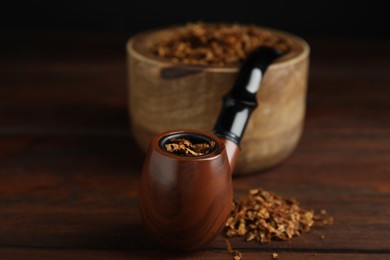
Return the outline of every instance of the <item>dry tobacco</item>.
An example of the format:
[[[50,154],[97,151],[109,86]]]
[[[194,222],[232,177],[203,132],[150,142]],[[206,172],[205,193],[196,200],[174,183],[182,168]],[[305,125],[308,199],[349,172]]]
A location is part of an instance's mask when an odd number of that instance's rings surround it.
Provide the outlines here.
[[[165,38],[158,42],[150,48],[151,52],[157,56],[166,59],[179,63],[195,65],[210,65],[214,66],[237,65],[241,64],[247,55],[256,48],[261,46],[278,48],[282,51],[286,52],[290,49],[288,40],[277,36],[269,31],[262,30],[254,25],[226,24],[207,24],[199,22],[197,23],[189,23],[184,28],[175,30],[173,34]]]
[[[229,240],[225,239],[226,244],[226,248],[228,252],[232,255],[234,260],[240,260],[242,259],[242,255],[241,252],[238,251],[233,249]]]
[[[239,202],[234,202],[232,211],[225,228],[225,233],[228,237],[243,236],[246,241],[254,240],[260,243],[266,243],[272,240],[289,240],[304,233],[309,231],[314,224],[321,225],[333,224],[333,218],[329,216],[325,210],[321,210],[320,214],[316,214],[311,210],[304,210],[296,200],[282,197],[260,189],[252,189]]]
[[[204,155],[208,153],[213,149],[215,145],[215,141],[210,141],[210,143],[200,143],[194,144],[190,141],[186,139],[182,138],[172,138],[167,145],[165,143],[165,147],[168,152],[174,153],[179,155],[192,156],[199,156]]]

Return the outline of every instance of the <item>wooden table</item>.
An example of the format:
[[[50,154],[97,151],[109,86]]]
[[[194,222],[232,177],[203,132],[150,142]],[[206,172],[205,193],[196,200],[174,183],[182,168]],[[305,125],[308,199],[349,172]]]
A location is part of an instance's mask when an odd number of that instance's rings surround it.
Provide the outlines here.
[[[126,95],[125,42],[129,35],[111,34],[8,34],[1,35],[0,72],[0,259],[128,259],[155,258],[200,259],[231,259],[225,248],[224,238],[220,236],[205,249],[191,253],[178,253],[167,250],[152,241],[144,231],[138,211],[138,187],[143,155],[134,144],[129,131]],[[390,258],[390,41],[376,40],[308,39],[312,49],[306,123],[303,136],[296,150],[284,163],[270,170],[253,175],[233,179],[236,196],[255,186],[300,200],[302,206],[309,209],[326,209],[335,219],[334,225],[316,229],[288,242],[277,241],[262,245],[252,242],[244,242],[239,238],[231,239],[233,247],[241,251],[245,259],[270,259],[273,252],[278,253],[280,259],[333,259]]]

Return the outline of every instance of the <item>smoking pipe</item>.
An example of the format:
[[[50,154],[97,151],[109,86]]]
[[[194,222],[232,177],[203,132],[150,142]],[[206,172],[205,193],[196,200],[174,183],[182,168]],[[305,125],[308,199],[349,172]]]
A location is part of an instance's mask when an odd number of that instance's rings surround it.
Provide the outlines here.
[[[200,248],[212,240],[221,232],[230,213],[233,199],[232,178],[232,172],[240,150],[239,145],[251,113],[257,106],[256,94],[260,87],[260,83],[267,68],[273,61],[283,54],[276,49],[261,47],[252,52],[246,60],[240,70],[232,90],[224,96],[222,108],[214,128],[214,134],[196,130],[181,130],[171,131],[159,134],[153,138],[145,160],[141,176],[140,203],[140,212],[146,230],[160,243],[169,247],[184,250]],[[184,138],[194,143],[206,143],[215,142],[214,148],[205,155],[193,157],[179,155],[167,151],[164,145],[174,138]]]

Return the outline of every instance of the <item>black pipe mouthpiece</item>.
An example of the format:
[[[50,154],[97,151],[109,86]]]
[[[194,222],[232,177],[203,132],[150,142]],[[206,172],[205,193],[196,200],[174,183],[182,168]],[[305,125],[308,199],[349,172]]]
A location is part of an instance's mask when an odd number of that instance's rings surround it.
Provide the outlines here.
[[[265,73],[269,65],[276,59],[282,56],[283,52],[275,48],[261,47],[256,49],[251,53],[249,55],[241,68],[231,91],[224,96],[222,108],[214,128],[214,133],[218,136],[227,138],[238,144],[239,144],[244,133],[247,123],[252,112],[258,106],[256,95],[260,87],[260,84]]]

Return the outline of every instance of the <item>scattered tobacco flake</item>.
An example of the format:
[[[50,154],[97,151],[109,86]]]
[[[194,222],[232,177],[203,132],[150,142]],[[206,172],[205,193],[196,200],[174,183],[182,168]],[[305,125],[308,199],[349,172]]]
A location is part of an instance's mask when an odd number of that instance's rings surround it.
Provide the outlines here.
[[[226,248],[228,252],[232,255],[234,260],[242,260],[242,256],[241,252],[237,251],[238,250],[233,250],[233,249],[229,240],[225,239],[226,244]]]
[[[208,153],[213,149],[215,145],[215,141],[210,141],[210,143],[200,143],[194,144],[188,140],[184,138],[173,138],[168,142],[170,143],[165,144],[165,147],[168,152],[174,153],[179,155],[192,156],[199,156],[204,155]]]
[[[314,224],[323,225],[333,224],[333,218],[328,215],[326,211],[322,210],[319,214],[315,214],[313,210],[306,210],[300,207],[298,200],[290,199],[259,189],[251,189],[248,193],[239,200],[234,202],[231,214],[227,221],[224,232],[229,237],[234,237],[239,236],[244,237],[246,241],[254,240],[260,243],[266,243],[272,240],[290,240],[295,236],[299,236],[303,233],[309,231]]]
[[[322,209],[320,210],[320,214],[316,214],[314,217],[316,227],[317,226],[322,226],[329,225],[333,224],[334,220],[333,217],[328,215],[326,210]]]
[[[168,36],[149,48],[153,54],[161,58],[167,59],[177,63],[206,66],[209,65],[216,66],[235,65],[240,65],[251,51],[260,46],[277,48],[284,52],[289,51],[291,42],[287,39],[279,37],[272,33],[261,29],[254,25],[226,24],[221,23],[217,24],[207,24],[200,22],[187,24],[184,28],[174,30],[173,34]]]

